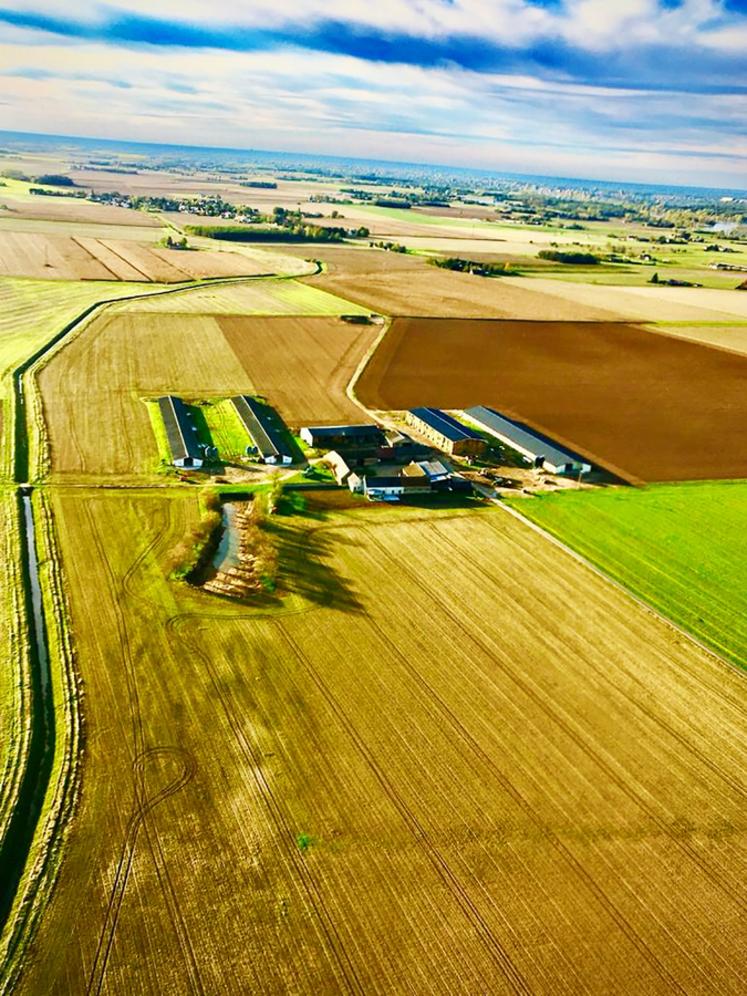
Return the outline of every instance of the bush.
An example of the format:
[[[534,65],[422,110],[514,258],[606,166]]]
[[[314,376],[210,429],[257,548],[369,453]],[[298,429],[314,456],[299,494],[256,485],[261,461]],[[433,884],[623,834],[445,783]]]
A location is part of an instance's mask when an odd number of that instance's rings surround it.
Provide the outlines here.
[[[588,265],[595,265],[600,262],[599,258],[593,254],[580,251],[568,251],[542,250],[537,253],[539,258],[567,264]]]
[[[35,183],[51,186],[59,186],[72,187],[76,185],[73,180],[69,176],[54,174],[44,174],[36,177]]]

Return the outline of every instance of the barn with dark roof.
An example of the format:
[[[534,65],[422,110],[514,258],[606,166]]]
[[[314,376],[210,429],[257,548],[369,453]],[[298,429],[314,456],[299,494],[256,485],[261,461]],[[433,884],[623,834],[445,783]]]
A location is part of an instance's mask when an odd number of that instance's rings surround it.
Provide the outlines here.
[[[157,399],[170,450],[173,465],[181,467],[201,467],[204,460],[204,448],[199,444],[196,428],[193,423],[187,407],[180,398],[168,395]]]
[[[232,402],[241,421],[252,441],[260,459],[266,464],[289,464],[293,462],[293,458],[288,441],[285,428],[279,417],[268,407],[250,396],[240,395],[232,398]]]
[[[429,407],[418,407],[409,411],[407,418],[409,423],[438,448],[450,454],[465,456],[478,456],[486,450],[486,443],[482,436],[473,429],[463,424],[448,414],[438,409]]]

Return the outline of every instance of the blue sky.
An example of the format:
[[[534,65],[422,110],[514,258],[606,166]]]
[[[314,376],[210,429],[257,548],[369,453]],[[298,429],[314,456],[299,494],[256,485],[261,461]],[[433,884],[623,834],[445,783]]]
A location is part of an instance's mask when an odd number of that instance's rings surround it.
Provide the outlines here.
[[[540,173],[747,187],[747,0],[292,0],[238,0],[217,5],[198,0],[137,0],[122,4],[83,0],[0,0],[0,128],[137,140],[313,152],[464,165]]]

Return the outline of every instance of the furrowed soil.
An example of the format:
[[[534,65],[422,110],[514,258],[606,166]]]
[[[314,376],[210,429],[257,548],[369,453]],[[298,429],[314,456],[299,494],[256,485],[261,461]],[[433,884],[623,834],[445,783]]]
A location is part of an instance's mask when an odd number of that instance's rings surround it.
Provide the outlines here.
[[[747,959],[742,916],[745,857],[745,686],[741,675],[711,657],[524,525],[500,512],[369,508],[273,519],[283,553],[279,596],[255,607],[234,605],[165,582],[166,553],[198,516],[197,501],[178,492],[56,491],[53,500],[69,586],[79,668],[86,688],[87,734],[82,796],[57,885],[16,992],[393,993],[743,993]]]
[[[428,405],[455,410],[483,403],[524,421],[626,478],[641,481],[696,480],[747,477],[747,451],[743,445],[747,406],[747,359],[739,355],[618,323],[485,321],[422,319],[397,319],[385,337],[355,387],[359,399],[369,408],[392,410]]]
[[[38,376],[49,441],[50,466],[54,475],[141,476],[152,472],[159,459],[147,409],[141,399],[169,392],[197,398],[251,391],[249,378],[229,347],[216,320],[208,316],[162,316],[105,313],[51,357]]]
[[[257,391],[268,398],[291,427],[312,423],[322,424],[359,423],[366,420],[364,412],[346,396],[346,387],[359,363],[381,332],[381,326],[349,324],[334,318],[285,317],[279,318],[231,316],[218,318],[218,323],[227,341]]]
[[[6,278],[0,280],[0,404],[2,408],[1,429],[0,475],[8,476],[12,465],[12,432],[6,431],[12,424],[11,391],[11,371],[22,361],[32,354],[83,311],[97,301],[141,293],[146,289],[142,284],[115,282],[92,283]],[[38,432],[39,426],[34,424],[32,428]],[[157,290],[151,285],[148,290]]]
[[[607,320],[621,317],[606,302],[605,295],[597,293],[595,302],[583,303],[565,300],[562,295],[554,293],[554,287],[536,288],[536,281],[499,278],[484,278],[437,268],[422,257],[375,250],[314,246],[314,255],[325,263],[327,268],[324,273],[305,279],[310,285],[327,290],[379,312],[392,315],[516,318],[543,320]]]

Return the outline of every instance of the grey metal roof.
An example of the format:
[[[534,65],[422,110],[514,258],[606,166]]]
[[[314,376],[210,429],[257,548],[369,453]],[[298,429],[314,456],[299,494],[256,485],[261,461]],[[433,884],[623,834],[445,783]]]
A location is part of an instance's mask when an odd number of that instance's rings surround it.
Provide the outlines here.
[[[418,466],[423,469],[424,472],[428,477],[449,476],[450,472],[449,468],[441,461],[437,460],[418,461]]]
[[[476,423],[489,431],[493,430],[537,457],[543,457],[550,465],[558,466],[570,463],[588,463],[587,459],[561,447],[545,436],[520,422],[508,418],[486,406],[476,406],[465,410],[465,414]]]
[[[167,395],[158,399],[159,407],[173,460],[184,459],[188,457],[195,459],[202,459],[203,455],[199,445],[194,427],[188,413],[188,409],[182,400],[178,397]]]
[[[424,407],[410,409],[412,414],[447,439],[453,442],[465,439],[479,439],[483,438],[476,431],[465,425],[446,413],[436,408]]]
[[[279,422],[266,407],[251,397],[242,395],[233,397],[232,401],[243,424],[260,454],[263,458],[287,456],[292,459],[290,448],[284,438]]]

